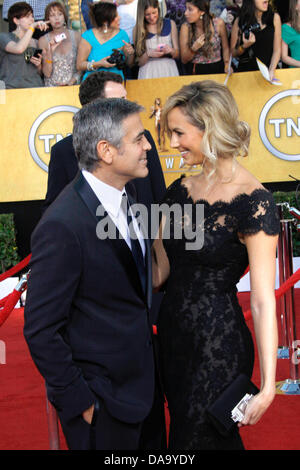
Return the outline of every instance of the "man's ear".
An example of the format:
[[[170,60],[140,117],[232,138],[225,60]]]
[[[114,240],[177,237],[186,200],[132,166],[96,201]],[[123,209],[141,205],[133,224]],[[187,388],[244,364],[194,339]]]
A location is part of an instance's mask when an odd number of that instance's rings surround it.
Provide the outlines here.
[[[100,160],[110,165],[112,162],[113,155],[111,146],[108,141],[102,140],[97,143],[97,152]]]

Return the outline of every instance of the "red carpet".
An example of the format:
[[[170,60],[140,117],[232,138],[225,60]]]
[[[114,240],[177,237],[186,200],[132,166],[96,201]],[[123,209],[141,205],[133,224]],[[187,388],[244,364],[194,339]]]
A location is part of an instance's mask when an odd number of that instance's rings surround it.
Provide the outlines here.
[[[0,450],[49,450],[47,424],[45,391],[42,379],[31,359],[23,335],[23,309],[16,309],[0,329],[0,340],[6,344],[6,364],[0,364]],[[243,428],[241,432],[246,449],[253,450],[300,450],[300,396],[290,396],[276,395],[276,398],[260,422],[255,426]],[[289,378],[289,361],[280,359],[278,363],[277,372],[277,382]],[[297,307],[298,335],[299,339],[300,321],[299,317],[300,303],[300,289],[296,289],[295,303]],[[245,312],[249,307],[249,294],[240,294],[240,302]],[[256,362],[253,377],[253,381],[259,384],[259,373],[257,361]],[[66,449],[63,437],[62,439],[61,448]],[[249,326],[252,330],[252,322],[250,321]]]

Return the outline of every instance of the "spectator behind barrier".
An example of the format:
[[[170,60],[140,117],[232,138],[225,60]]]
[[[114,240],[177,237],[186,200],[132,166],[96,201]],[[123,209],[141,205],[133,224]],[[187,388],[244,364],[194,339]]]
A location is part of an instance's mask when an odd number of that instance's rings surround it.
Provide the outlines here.
[[[214,74],[227,72],[229,63],[229,47],[226,27],[224,21],[219,18],[213,18],[209,10],[209,2],[204,0],[191,0],[186,3],[186,8],[185,15],[187,22],[182,25],[180,32],[180,42],[181,60],[186,66],[186,72],[188,75],[197,74]]]
[[[271,81],[274,77],[274,73],[279,61],[281,53],[281,20],[278,14],[273,12],[272,7],[264,0],[243,0],[240,16],[235,21],[233,25],[231,37],[231,50],[233,57],[238,57],[239,61],[238,72],[259,70],[255,58],[259,58],[269,69]]]
[[[68,20],[66,9],[61,3],[56,1],[49,4],[45,11],[45,19],[49,21],[53,30],[39,39],[39,48],[44,49],[42,64],[42,69],[44,76],[45,86],[53,86],[74,85],[80,83],[80,73],[78,73],[76,67],[77,51],[80,39],[80,33],[67,28]]]
[[[300,67],[300,0],[290,0],[289,9],[289,21],[282,26],[282,61],[290,67]]]
[[[41,77],[41,52],[37,48],[37,41],[32,38],[35,28],[39,28],[42,32],[49,28],[45,22],[34,20],[32,7],[25,2],[17,2],[10,7],[8,11],[9,33],[0,33],[0,80],[4,81],[5,87],[9,89],[16,88],[25,88],[40,87],[45,86]]]
[[[125,66],[124,59],[129,66],[133,65],[134,55],[134,50],[132,46],[129,42],[129,38],[126,32],[119,28],[120,22],[120,18],[117,12],[117,8],[115,4],[108,2],[103,2],[90,5],[90,17],[95,27],[84,32],[79,45],[77,60],[77,70],[85,72],[83,80],[91,73],[96,70],[98,71],[110,69],[110,71],[120,74],[124,79],[123,67]],[[110,58],[115,49],[119,51],[118,58],[114,57]]]
[[[139,66],[138,78],[144,79],[166,77],[179,75],[175,59],[179,58],[179,51],[177,27],[174,21],[161,17],[159,4],[158,0],[138,0],[137,21],[133,33],[135,47],[136,59]]]
[[[166,0],[166,4],[167,12],[165,16],[176,22],[177,28],[179,32],[181,26],[185,21],[185,17],[186,1],[184,0]]]
[[[224,22],[226,26],[229,37],[230,36],[232,28],[232,26],[236,18],[239,16],[241,7],[243,2],[243,0],[227,0],[226,5],[226,9],[225,7],[220,15],[220,17]]]

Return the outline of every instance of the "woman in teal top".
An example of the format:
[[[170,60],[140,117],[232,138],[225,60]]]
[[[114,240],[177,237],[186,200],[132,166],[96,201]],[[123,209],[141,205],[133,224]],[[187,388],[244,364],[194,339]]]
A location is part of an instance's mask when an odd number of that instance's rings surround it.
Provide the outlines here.
[[[119,74],[124,78],[123,70],[118,68],[115,63],[107,62],[114,49],[119,50],[125,57],[127,65],[130,66],[133,64],[134,56],[134,50],[132,46],[129,42],[129,37],[125,31],[119,29],[119,25],[120,19],[118,15],[116,5],[108,2],[102,2],[95,4],[91,4],[90,9],[90,16],[95,27],[84,32],[79,45],[77,57],[77,70],[86,72],[83,77],[83,81],[91,72],[105,70]]]
[[[291,67],[300,67],[300,0],[290,0],[289,11],[289,22],[282,25],[282,61]],[[290,49],[290,55],[288,54]]]

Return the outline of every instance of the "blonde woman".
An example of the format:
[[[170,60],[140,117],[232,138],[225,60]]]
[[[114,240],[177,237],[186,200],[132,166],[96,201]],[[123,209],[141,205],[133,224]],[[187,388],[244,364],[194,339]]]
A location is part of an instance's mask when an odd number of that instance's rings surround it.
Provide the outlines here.
[[[260,363],[261,377],[260,391],[247,406],[245,416],[239,426],[255,424],[269,407],[275,395],[275,375],[277,352],[277,331],[274,296],[276,247],[279,224],[277,209],[271,194],[235,158],[247,155],[250,135],[249,125],[239,119],[237,106],[228,88],[213,81],[207,80],[185,86],[168,99],[163,111],[162,120],[169,134],[171,147],[179,151],[187,166],[200,165],[202,172],[194,176],[182,176],[168,188],[164,203],[175,211],[169,221],[163,217],[159,235],[153,246],[153,283],[156,288],[168,281],[157,324],[162,362],[162,375],[171,418],[169,450],[199,450],[244,449],[237,427],[224,437],[208,419],[207,410],[230,384],[242,373],[251,378],[254,360],[253,341],[237,299],[236,285],[249,263],[251,283],[251,306]],[[196,238],[191,243],[191,231]],[[205,212],[201,218],[201,207]]]
[[[178,35],[176,25],[174,21],[166,18],[161,18],[160,9],[158,0],[139,0],[137,11],[137,21],[133,32],[133,36],[135,47],[136,60],[139,67],[138,78],[159,78],[179,75],[176,62],[179,56]]]

